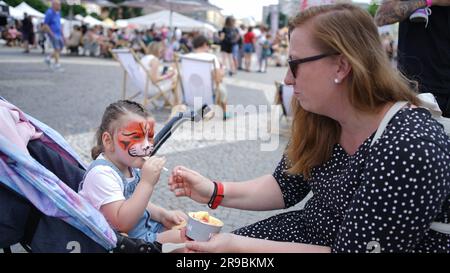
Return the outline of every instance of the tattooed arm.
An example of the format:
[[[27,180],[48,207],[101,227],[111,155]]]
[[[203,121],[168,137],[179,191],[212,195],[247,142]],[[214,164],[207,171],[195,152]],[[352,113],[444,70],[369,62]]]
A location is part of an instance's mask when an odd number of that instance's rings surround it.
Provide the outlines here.
[[[385,0],[382,4],[377,11],[375,18],[375,23],[379,26],[388,25],[386,24],[391,24],[402,21],[412,14],[416,9],[423,8],[427,6],[426,0],[412,0],[408,1],[392,0]]]
[[[375,18],[375,23],[379,26],[396,23],[404,20],[417,9],[427,7],[427,0],[411,0],[407,1],[395,0],[385,0],[382,4],[377,11]],[[432,6],[450,6],[450,0],[432,0]]]

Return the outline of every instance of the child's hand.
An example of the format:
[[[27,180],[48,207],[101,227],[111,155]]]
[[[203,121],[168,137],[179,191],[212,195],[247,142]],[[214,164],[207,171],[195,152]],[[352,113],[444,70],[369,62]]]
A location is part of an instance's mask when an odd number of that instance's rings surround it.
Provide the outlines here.
[[[169,210],[171,211],[166,211],[163,215],[161,222],[165,228],[170,229],[175,226],[179,225],[184,222],[182,221],[187,221],[188,217],[185,213],[179,210]]]
[[[153,186],[158,182],[162,168],[163,168],[165,163],[166,163],[166,159],[163,157],[159,157],[153,156],[151,157],[145,161],[141,169],[141,178],[142,182],[147,183],[148,183]]]

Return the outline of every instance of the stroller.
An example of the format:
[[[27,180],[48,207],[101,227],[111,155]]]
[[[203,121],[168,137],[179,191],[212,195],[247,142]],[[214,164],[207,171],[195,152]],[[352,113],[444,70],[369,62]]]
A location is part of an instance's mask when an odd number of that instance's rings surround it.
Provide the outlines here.
[[[20,243],[26,251],[37,253],[75,253],[104,253],[108,252],[129,253],[161,253],[161,246],[158,242],[150,243],[140,239],[130,238],[112,230],[101,213],[93,207],[77,194],[78,186],[82,180],[86,170],[86,166],[59,133],[29,115],[25,115],[29,122],[36,128],[43,132],[42,136],[37,139],[28,141],[27,148],[29,155],[25,154],[0,134],[0,246],[6,254],[11,252],[10,246]],[[199,122],[210,109],[205,105],[197,112],[191,111],[184,113],[179,113],[169,121],[155,137],[154,142],[154,148],[151,155],[155,154],[172,133],[183,121]],[[0,100],[7,101],[0,97]]]

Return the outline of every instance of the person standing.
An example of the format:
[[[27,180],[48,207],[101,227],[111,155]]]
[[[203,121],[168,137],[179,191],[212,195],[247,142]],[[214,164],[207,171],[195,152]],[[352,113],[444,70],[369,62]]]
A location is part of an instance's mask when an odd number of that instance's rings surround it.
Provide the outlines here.
[[[256,40],[255,34],[253,32],[253,27],[249,26],[247,33],[244,36],[244,44],[243,49],[244,47],[244,53],[245,63],[244,61],[245,66],[245,70],[250,73],[250,68],[252,55],[255,50],[255,46]]]
[[[24,18],[22,21],[22,38],[24,45],[24,49],[25,47],[24,53],[29,53],[29,45],[32,44],[33,46],[34,42],[34,29],[31,16],[26,14],[24,14]]]
[[[42,52],[42,54],[45,54],[45,46],[46,38],[45,31],[43,29],[44,24],[42,22],[39,26],[37,31],[38,35],[38,43],[41,48]]]
[[[236,69],[235,62],[233,58],[233,48],[238,42],[240,36],[238,31],[235,26],[235,19],[230,16],[225,19],[225,25],[221,32],[221,50],[222,54],[223,62],[227,67],[229,76],[231,76],[236,73]]]
[[[48,9],[45,14],[44,25],[43,27],[48,36],[53,48],[53,54],[46,56],[45,61],[52,69],[56,69],[62,71],[62,69],[59,61],[61,52],[64,46],[64,38],[61,23],[61,16],[60,12],[61,8],[60,0],[53,0],[51,8]],[[51,61],[52,57],[54,60],[54,65],[52,65]]]
[[[398,68],[409,78],[418,82],[419,92],[424,93],[428,92],[433,93],[443,113],[443,117],[450,117],[450,14],[450,0],[410,0],[406,1],[394,0],[389,0],[383,2],[377,12],[375,19],[376,24],[379,26],[400,22],[399,27],[398,45],[397,49],[398,63]]]

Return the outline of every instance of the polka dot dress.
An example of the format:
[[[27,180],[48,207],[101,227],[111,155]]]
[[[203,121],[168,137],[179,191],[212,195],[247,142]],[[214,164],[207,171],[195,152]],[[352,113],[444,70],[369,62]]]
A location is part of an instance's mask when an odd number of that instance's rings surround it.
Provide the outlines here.
[[[281,188],[286,208],[299,203],[311,190],[314,194],[302,210],[280,214],[235,231],[238,235],[281,241],[286,241],[328,246],[335,252],[450,252],[450,236],[429,229],[432,221],[450,223],[450,140],[443,130],[441,125],[435,121],[427,110],[419,108],[406,108],[399,111],[393,118],[380,139],[371,148],[370,144],[374,134],[363,143],[354,155],[348,155],[339,144],[335,145],[331,158],[324,164],[313,169],[311,177],[307,182],[299,175],[290,175],[285,172],[289,165],[286,156],[282,158],[273,175]]]

